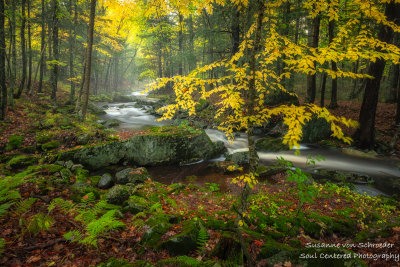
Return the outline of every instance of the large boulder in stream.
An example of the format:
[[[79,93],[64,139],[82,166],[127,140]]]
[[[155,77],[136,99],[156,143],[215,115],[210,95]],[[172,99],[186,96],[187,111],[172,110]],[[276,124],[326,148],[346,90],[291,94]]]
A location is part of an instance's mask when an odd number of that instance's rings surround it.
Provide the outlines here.
[[[85,147],[63,152],[59,156],[59,160],[71,160],[82,164],[87,168],[92,169],[98,169],[102,167],[121,162],[126,162],[133,165],[144,166],[151,166],[167,164],[174,164],[192,162],[213,157],[222,153],[220,146],[215,146],[206,133],[202,130],[185,127],[164,126],[166,127],[156,127],[141,135],[134,136],[128,140],[118,141],[113,141],[103,144]]]

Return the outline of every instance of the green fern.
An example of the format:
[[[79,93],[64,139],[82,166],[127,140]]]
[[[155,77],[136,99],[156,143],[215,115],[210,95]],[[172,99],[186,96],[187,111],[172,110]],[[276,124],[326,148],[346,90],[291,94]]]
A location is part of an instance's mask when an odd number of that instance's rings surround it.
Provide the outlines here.
[[[48,231],[54,223],[54,219],[48,215],[42,213],[38,213],[35,215],[28,221],[21,219],[20,222],[21,225],[25,225],[26,229],[24,232],[27,231],[34,235],[36,235],[40,232]]]
[[[6,244],[6,241],[2,238],[0,238],[0,256],[3,252],[3,249]]]
[[[196,242],[197,244],[197,250],[199,254],[203,253],[203,252],[205,249],[205,245],[207,242],[209,237],[206,229],[201,225],[200,229],[198,233]]]
[[[27,212],[32,206],[36,201],[38,199],[34,198],[27,198],[29,199],[22,200],[14,205],[14,208],[13,213],[19,216],[20,216]]]
[[[17,199],[21,198],[20,194],[16,188],[23,183],[25,179],[33,175],[34,175],[34,173],[30,173],[26,171],[18,174],[14,176],[2,177],[0,177],[0,217],[4,216],[7,212],[10,207],[14,204]]]
[[[93,205],[94,198],[89,193],[80,204],[76,205],[69,201],[58,199],[53,200],[49,207],[49,213],[55,208],[58,207],[64,212],[70,214],[77,214],[74,219],[82,223],[85,227],[84,229],[71,231],[65,234],[64,238],[72,242],[76,242],[97,247],[97,241],[100,236],[109,231],[124,227],[126,225],[116,219],[116,214],[118,211],[115,206],[109,204],[103,200]]]

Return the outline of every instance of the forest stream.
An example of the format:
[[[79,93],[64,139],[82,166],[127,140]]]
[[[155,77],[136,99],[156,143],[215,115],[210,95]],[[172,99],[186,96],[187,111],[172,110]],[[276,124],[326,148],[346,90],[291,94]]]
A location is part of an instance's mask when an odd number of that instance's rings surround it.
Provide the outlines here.
[[[391,178],[395,177],[400,179],[400,171],[393,163],[390,159],[382,157],[373,159],[360,157],[346,154],[337,149],[324,147],[317,144],[301,144],[300,149],[300,153],[296,154],[294,149],[288,151],[272,152],[258,152],[261,164],[268,165],[275,164],[278,157],[282,157],[286,160],[292,162],[294,167],[298,167],[302,169],[306,172],[314,172],[319,169],[335,170],[339,171],[360,173],[372,177],[376,180]],[[214,169],[209,167],[211,162],[220,161],[224,161],[226,156],[222,155],[220,157],[210,160],[193,163],[179,167],[173,166],[150,167],[149,170],[155,180],[168,184],[179,182],[203,185],[206,183],[215,183],[219,185],[222,191],[226,191],[230,189],[230,185],[226,182],[227,175],[218,172]],[[157,121],[156,117],[147,113],[146,106],[139,108],[135,102],[128,103],[102,103],[100,107],[104,108],[107,114],[100,116],[101,120],[116,119],[121,122],[119,126],[115,127],[118,130],[144,130],[154,126],[170,125],[172,121]],[[243,132],[232,141],[228,140],[223,132],[215,129],[205,129],[206,132],[212,141],[223,141],[229,153],[247,151],[247,137]],[[381,187],[382,191],[370,185],[361,183],[355,185],[356,191],[372,196],[376,196],[381,194],[385,195],[384,188]],[[325,160],[317,161],[316,159],[315,164],[308,165],[306,160],[310,157],[322,156]],[[133,92],[132,96],[138,97],[151,101],[152,99],[138,92]]]

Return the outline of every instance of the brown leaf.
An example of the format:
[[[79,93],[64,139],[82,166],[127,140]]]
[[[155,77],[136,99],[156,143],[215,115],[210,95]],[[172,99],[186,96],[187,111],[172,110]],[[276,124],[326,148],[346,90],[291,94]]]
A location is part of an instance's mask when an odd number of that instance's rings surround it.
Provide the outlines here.
[[[34,255],[32,256],[27,259],[27,263],[34,263],[40,260],[41,260],[41,256],[39,255]]]

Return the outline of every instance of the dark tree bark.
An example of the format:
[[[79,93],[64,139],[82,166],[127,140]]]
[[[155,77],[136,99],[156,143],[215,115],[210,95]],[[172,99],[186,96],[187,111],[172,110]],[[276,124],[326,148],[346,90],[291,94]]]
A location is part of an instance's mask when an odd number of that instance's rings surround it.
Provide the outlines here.
[[[17,68],[16,64],[17,60],[16,45],[16,23],[15,19],[16,13],[15,15],[16,7],[16,0],[11,0],[11,19],[10,23],[11,35],[11,49],[11,73],[10,78],[9,99],[9,103],[12,108],[14,108],[14,91],[15,89]]]
[[[189,15],[188,24],[189,38],[189,45],[188,43],[190,53],[189,58],[189,72],[190,72],[195,69],[196,65],[196,59],[194,53],[194,35],[193,22],[192,15]]]
[[[96,1],[97,0],[91,0],[90,9],[90,15],[88,31],[88,36],[86,54],[85,76],[84,84],[84,88],[83,103],[80,116],[82,120],[85,120],[87,110],[89,95],[90,84],[91,70],[92,53],[93,41],[93,36],[95,19]]]
[[[398,97],[399,97],[397,94],[397,89],[399,85],[400,69],[400,65],[398,64],[397,64],[393,66],[392,77],[390,89],[390,93],[389,97],[388,102],[393,103],[395,103],[396,102]]]
[[[239,21],[240,13],[235,6],[232,15],[231,31],[232,51],[231,55],[233,56],[233,55],[239,51],[240,39],[240,26]]]
[[[326,87],[327,73],[323,73],[323,75],[321,85],[321,94],[320,103],[320,107],[324,107],[325,95]]]
[[[6,116],[7,100],[6,74],[6,70],[5,66],[6,60],[6,54],[5,31],[4,25],[5,21],[5,9],[4,0],[0,0],[0,120],[4,120]]]
[[[396,125],[399,125],[400,123],[400,84],[399,82],[397,89],[397,105],[396,120],[395,118]]]
[[[375,141],[374,128],[375,130],[375,118],[379,95],[380,83],[385,65],[385,60],[379,59],[370,65],[368,74],[374,77],[374,79],[368,79],[366,86],[359,117],[360,126],[355,135],[359,147],[365,149],[370,149],[374,147]],[[392,2],[386,5],[385,14],[389,21],[394,21],[399,25],[400,13],[400,5]],[[392,41],[393,33],[392,29],[381,24],[378,36],[379,40],[389,43]]]
[[[52,40],[53,60],[52,60],[54,63],[52,67],[53,67],[51,73],[51,84],[52,86],[51,99],[54,105],[56,105],[56,98],[58,82],[58,62],[59,60],[58,43],[58,0],[53,0],[53,14],[52,12],[53,17]]]
[[[332,78],[331,89],[331,101],[329,107],[329,108],[334,109],[338,107],[337,98],[337,80],[335,77],[333,80]],[[334,37],[335,21],[333,20],[329,22],[328,30],[329,32],[329,43],[331,43]],[[337,65],[335,61],[331,61],[331,63],[332,71],[336,72],[337,70]]]
[[[15,98],[20,98],[21,95],[25,87],[26,78],[27,64],[25,42],[25,26],[26,22],[25,11],[26,0],[22,0],[21,7],[21,12],[22,16],[21,27],[20,35],[21,39],[21,45],[22,65],[22,73],[20,86]]]
[[[305,101],[307,103],[312,103],[315,101],[316,91],[316,74],[310,74],[308,75],[307,76],[307,93]],[[320,16],[316,16],[312,21],[312,35],[310,39],[310,43],[309,46],[315,48],[319,47],[318,46],[319,35],[320,21]],[[316,62],[314,62],[314,66],[316,69]]]
[[[32,54],[31,35],[31,21],[30,12],[31,6],[30,2],[32,2],[28,0],[27,2],[28,16],[27,24],[28,28],[28,70],[27,88],[27,92],[31,93],[32,74]]]
[[[74,76],[74,51],[76,39],[76,34],[77,14],[77,4],[75,1],[74,8],[73,10],[72,8],[72,4],[73,0],[69,0],[70,11],[71,18],[74,11],[73,21],[71,21],[71,23],[69,31],[69,75],[71,80],[70,83],[70,94],[69,101],[71,104],[74,100],[75,96],[75,83],[72,79]]]
[[[45,0],[42,0],[41,3],[41,25],[42,29],[41,34],[41,48],[40,63],[39,61],[40,66],[39,83],[38,88],[38,92],[41,93],[42,91],[43,83],[43,79],[45,68],[46,68],[45,64],[45,58],[46,40],[45,42],[46,29],[45,20],[46,22],[45,11]]]

